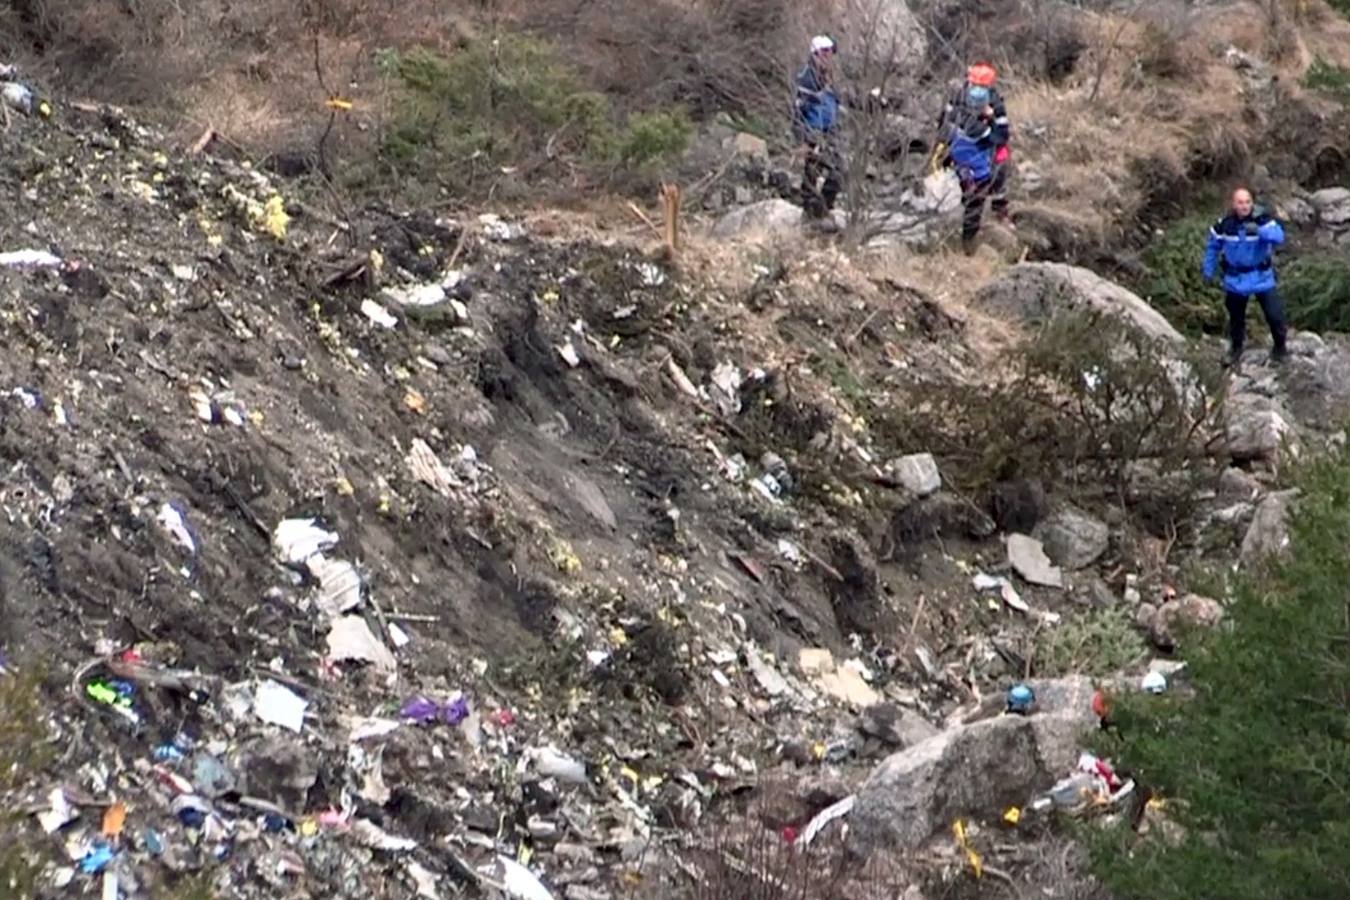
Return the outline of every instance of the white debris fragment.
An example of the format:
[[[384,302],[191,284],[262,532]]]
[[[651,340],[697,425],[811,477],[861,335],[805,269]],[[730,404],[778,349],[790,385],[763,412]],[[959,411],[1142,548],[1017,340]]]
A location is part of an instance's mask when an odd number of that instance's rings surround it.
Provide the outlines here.
[[[304,714],[308,706],[308,702],[281,684],[271,681],[261,682],[256,690],[253,707],[255,715],[262,721],[282,727],[297,733],[302,730]]]
[[[831,822],[849,814],[853,810],[856,800],[856,795],[850,795],[823,810],[810,820],[796,840],[796,845],[800,847],[809,846],[823,829]]]
[[[439,880],[437,875],[416,862],[411,862],[406,865],[406,870],[416,886],[417,896],[426,900],[439,900],[439,893],[437,887]]]
[[[319,552],[306,559],[304,563],[310,574],[318,584],[319,592],[315,599],[316,606],[330,618],[336,617],[359,606],[362,599],[362,579],[354,565],[346,561],[331,559]]]
[[[447,296],[444,288],[438,284],[421,284],[397,288],[388,288],[383,291],[383,297],[403,307],[418,307],[423,308],[437,305],[445,301]]]
[[[417,437],[411,443],[406,461],[414,477],[431,487],[444,496],[449,496],[455,487],[460,487],[462,483],[454,471],[442,463],[426,442]]]
[[[761,656],[758,648],[751,644],[746,647],[746,653],[747,667],[765,693],[772,697],[778,697],[789,690],[789,686],[785,678],[775,669],[766,663]]]
[[[384,736],[398,729],[403,724],[398,720],[373,717],[346,720],[346,724],[351,728],[348,737],[349,742],[355,743],[372,738]]]
[[[553,895],[528,868],[505,856],[499,856],[499,863],[503,870],[502,883],[508,896],[517,900],[554,900]]]
[[[171,274],[177,279],[186,282],[194,282],[197,278],[197,274],[194,267],[186,264],[175,264],[170,267]]]
[[[728,362],[723,362],[713,369],[710,378],[716,390],[713,393],[713,399],[724,416],[733,416],[740,412],[742,407],[740,392],[742,377],[738,367]]]
[[[780,538],[777,542],[777,549],[781,557],[787,561],[795,565],[800,565],[803,560],[802,552],[798,546],[789,540]]]
[[[49,808],[37,814],[37,818],[45,833],[52,834],[78,817],[78,813],[71,805],[66,797],[62,788],[58,787],[53,789],[48,796]]]
[[[639,264],[635,267],[642,279],[644,286],[651,287],[659,286],[665,283],[666,279],[666,274],[660,267],[653,263],[648,262],[644,262]]]
[[[0,253],[0,267],[24,269],[55,268],[62,266],[64,262],[60,258],[46,251],[30,249]]]
[[[23,388],[14,388],[9,394],[21,402],[26,409],[35,409],[40,403],[38,395],[33,392]]]
[[[281,521],[273,531],[273,542],[276,554],[281,561],[292,564],[301,564],[314,555],[335,545],[339,539],[338,534],[321,529],[315,519],[291,519]]]
[[[351,661],[368,662],[381,671],[394,671],[397,667],[397,662],[393,654],[383,642],[378,639],[362,616],[350,615],[336,618],[327,637],[328,658],[334,662]]]
[[[158,522],[172,535],[176,542],[190,553],[195,553],[197,548],[196,541],[191,532],[181,511],[175,505],[166,502],[161,507],[157,515]]]
[[[400,626],[395,623],[390,623],[388,627],[389,636],[396,649],[400,649],[408,645],[411,641],[410,637]]]
[[[360,304],[360,310],[370,321],[387,329],[395,328],[399,321],[386,308],[372,300],[366,299]]]
[[[585,765],[550,746],[527,749],[525,756],[533,764],[536,771],[544,777],[554,777],[566,782],[581,784],[588,783]]]
[[[567,363],[570,368],[575,368],[579,366],[581,362],[580,356],[570,339],[563,344],[558,346],[557,350],[562,359]]]
[[[481,214],[478,221],[483,227],[483,233],[492,240],[506,242],[517,239],[523,235],[523,230],[520,226],[508,223],[495,214]]]
[[[418,845],[416,841],[391,835],[367,819],[354,819],[351,825],[351,833],[356,840],[365,846],[375,849],[396,852],[403,852],[415,849]]]

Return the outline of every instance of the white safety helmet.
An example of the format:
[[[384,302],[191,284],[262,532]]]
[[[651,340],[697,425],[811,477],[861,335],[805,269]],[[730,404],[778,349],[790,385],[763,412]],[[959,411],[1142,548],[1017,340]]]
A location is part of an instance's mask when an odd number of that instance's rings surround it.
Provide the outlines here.
[[[812,38],[810,46],[812,55],[815,55],[826,52],[832,52],[837,49],[835,41],[831,37],[824,35],[818,35]]]

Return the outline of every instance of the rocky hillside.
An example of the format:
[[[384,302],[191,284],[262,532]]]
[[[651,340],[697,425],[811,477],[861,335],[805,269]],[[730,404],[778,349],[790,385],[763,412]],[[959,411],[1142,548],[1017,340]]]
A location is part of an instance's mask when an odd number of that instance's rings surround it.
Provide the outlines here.
[[[794,207],[769,197],[787,164],[762,140],[708,130],[703,147],[722,174],[673,259],[628,212],[354,206],[211,152],[191,154],[121,110],[57,100],[53,119],[17,116],[0,134],[8,215],[0,225],[1,360],[0,707],[8,711],[3,866],[18,895],[613,898],[781,896],[787,880],[809,897],[981,897],[993,878],[1017,896],[1100,896],[1062,829],[1035,815],[1013,828],[1004,814],[1044,794],[1075,764],[1096,678],[1133,686],[1147,670],[1177,674],[1188,628],[1222,619],[1227,573],[1283,550],[1289,461],[1333,441],[1350,403],[1350,341],[1300,332],[1283,370],[1252,357],[1240,374],[1220,376],[1215,345],[1189,340],[1141,297],[1068,259],[1118,270],[1099,234],[1055,228],[1074,198],[1049,176],[1087,131],[1026,107],[1028,163],[1047,202],[1023,231],[969,261],[941,249],[951,216],[899,182],[875,193],[878,214],[914,216],[919,232],[853,247],[801,229]],[[1278,187],[1306,204],[1304,237],[1334,247],[1350,217],[1325,172],[1280,171]],[[1020,680],[1038,688],[1042,717],[1000,717],[1007,688]],[[873,854],[865,865],[839,848],[844,832]]]

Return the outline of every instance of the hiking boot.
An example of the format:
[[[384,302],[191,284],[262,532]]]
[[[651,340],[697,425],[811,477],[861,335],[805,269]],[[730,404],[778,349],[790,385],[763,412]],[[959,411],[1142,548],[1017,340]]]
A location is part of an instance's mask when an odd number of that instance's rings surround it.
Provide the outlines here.
[[[961,247],[962,253],[966,256],[973,256],[975,252],[977,244],[975,236],[965,236],[963,235],[961,239]]]
[[[1289,355],[1286,347],[1276,346],[1270,353],[1268,361],[1271,366],[1282,366],[1287,360]]]
[[[1239,348],[1230,348],[1221,361],[1222,368],[1238,368],[1240,365],[1243,351]]]

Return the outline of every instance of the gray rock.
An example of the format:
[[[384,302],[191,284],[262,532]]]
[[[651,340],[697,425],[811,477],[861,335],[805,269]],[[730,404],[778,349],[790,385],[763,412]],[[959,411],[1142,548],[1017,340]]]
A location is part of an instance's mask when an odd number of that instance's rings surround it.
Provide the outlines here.
[[[872,3],[858,3],[853,0],[835,0],[836,14],[843,50],[857,60],[870,59],[876,64],[911,67],[922,62],[928,50],[927,33],[924,26],[911,10],[906,0],[878,0]]]
[[[995,716],[955,727],[885,759],[860,788],[851,821],[863,849],[915,849],[935,834],[950,829],[953,818],[1025,804],[1030,797],[1048,787],[1075,765],[1086,731],[1097,722],[1090,706],[1094,688],[1090,679],[1078,677],[1049,682],[1032,682],[1037,695],[1037,712],[1030,716]]]
[[[1317,220],[1317,213],[1315,207],[1308,201],[1300,197],[1294,196],[1289,198],[1279,205],[1280,216],[1290,223],[1302,227],[1313,225]]]
[[[255,739],[239,750],[239,763],[233,768],[244,776],[248,793],[287,806],[302,808],[310,789],[318,779],[320,757],[311,748],[307,748],[300,740],[282,736]]]
[[[1338,228],[1350,225],[1350,188],[1342,187],[1333,187],[1317,191],[1311,195],[1311,203],[1317,211],[1318,217],[1322,224]]]
[[[799,233],[803,223],[802,209],[784,199],[774,198],[735,209],[721,217],[713,226],[712,235],[717,238],[758,237],[770,238],[794,236]]]
[[[1177,638],[1184,630],[1212,628],[1222,620],[1224,613],[1222,605],[1213,599],[1194,594],[1188,594],[1159,606],[1144,603],[1136,610],[1136,623],[1145,630],[1154,644],[1163,650],[1177,647]]]
[[[1298,490],[1287,490],[1268,495],[1259,503],[1241,546],[1239,558],[1242,567],[1250,567],[1266,559],[1282,556],[1288,551],[1290,537],[1288,519],[1291,506],[1298,494]]]
[[[1062,570],[1053,565],[1045,553],[1041,542],[1027,535],[1014,533],[1007,536],[1006,543],[1008,559],[1012,568],[1019,576],[1030,584],[1058,588],[1063,588],[1063,575]]]
[[[1047,555],[1052,562],[1068,570],[1082,569],[1097,561],[1107,550],[1109,543],[1109,529],[1104,523],[1072,507],[1065,507],[1042,522],[1033,530],[1032,536],[1042,542]]]
[[[939,733],[935,727],[915,712],[904,710],[892,703],[879,703],[866,708],[858,720],[857,729],[864,735],[875,738],[893,749],[901,749],[910,747],[930,739]]]
[[[1124,288],[1088,270],[1060,263],[1036,262],[1014,265],[978,293],[977,299],[984,307],[1025,321],[1039,323],[1064,310],[1088,310],[1121,317],[1150,337],[1181,345],[1185,339],[1166,319],[1141,298]]]
[[[942,484],[940,474],[935,460],[930,453],[906,455],[890,462],[889,467],[897,481],[907,490],[919,497],[926,497],[938,491]]]
[[[1224,450],[1236,461],[1275,461],[1287,443],[1296,441],[1296,436],[1286,415],[1277,402],[1270,398],[1252,394],[1239,394],[1233,397],[1225,409],[1224,438]]]
[[[1260,483],[1249,473],[1237,467],[1228,467],[1220,476],[1218,484],[1218,492],[1220,497],[1249,501],[1258,496],[1262,490]]]
[[[764,139],[750,133],[740,132],[731,139],[731,148],[737,155],[752,159],[767,160],[769,155],[768,144]]]

